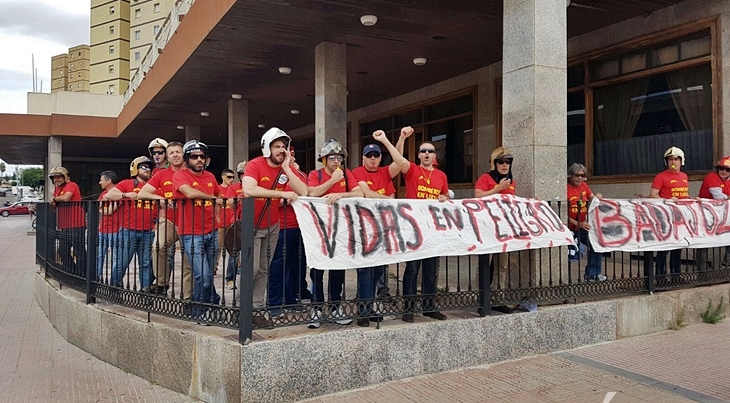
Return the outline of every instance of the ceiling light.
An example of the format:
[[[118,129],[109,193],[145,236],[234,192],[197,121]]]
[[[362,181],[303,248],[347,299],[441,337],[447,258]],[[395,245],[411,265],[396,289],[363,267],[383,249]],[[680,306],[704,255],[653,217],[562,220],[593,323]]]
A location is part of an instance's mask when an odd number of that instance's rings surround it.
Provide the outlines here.
[[[413,61],[414,64],[418,66],[421,66],[426,64],[427,63],[427,59],[425,58],[414,58]]]
[[[262,129],[266,127],[264,124],[258,124],[258,128],[261,128]]]
[[[233,94],[230,96],[234,99],[238,100],[242,99],[242,95],[240,94]]]
[[[207,117],[209,116],[209,112],[203,111],[204,112],[200,112],[200,115],[203,117]]]
[[[297,115],[301,112],[300,111],[296,109],[292,109],[290,112],[292,113],[290,114]]]
[[[179,125],[175,127],[179,130],[184,130],[185,128],[184,126],[180,125]]]
[[[287,75],[291,73],[291,68],[289,67],[279,67],[278,70],[281,74]]]
[[[377,23],[378,19],[378,17],[374,15],[364,15],[360,17],[361,24],[368,27],[373,26]]]

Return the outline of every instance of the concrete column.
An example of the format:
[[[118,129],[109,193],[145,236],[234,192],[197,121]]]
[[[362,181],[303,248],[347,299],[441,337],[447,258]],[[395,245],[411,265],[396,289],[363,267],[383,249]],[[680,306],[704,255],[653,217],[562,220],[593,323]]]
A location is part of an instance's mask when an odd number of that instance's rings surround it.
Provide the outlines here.
[[[325,141],[334,138],[350,151],[352,150],[347,143],[347,116],[346,57],[346,45],[327,42],[322,42],[315,47],[315,153],[319,156],[319,151]]]
[[[723,90],[717,97],[721,100],[719,109],[720,117],[714,117],[719,121],[717,129],[721,137],[720,145],[717,147],[721,156],[730,155],[730,124],[730,104],[723,95],[730,90],[730,74],[720,74],[720,82],[718,86],[712,85],[718,92],[718,87]],[[724,66],[730,66],[730,13],[724,13],[719,16],[719,21],[717,33],[720,51],[719,64],[724,71]]]
[[[46,200],[48,199],[54,190],[53,183],[48,177],[51,169],[57,166],[62,166],[62,138],[60,137],[51,136],[48,140],[48,151],[45,168],[46,180],[47,185],[45,186]]]
[[[545,0],[504,0],[503,35],[503,143],[515,156],[513,170],[518,187],[517,194],[523,196],[538,197],[544,200],[565,199],[567,144],[567,122],[566,118],[567,102],[566,64],[567,60],[567,22],[565,2]]]
[[[242,161],[248,160],[249,152],[249,104],[248,100],[241,100],[232,99],[228,101],[228,166],[235,171],[237,164]]]
[[[186,125],[185,128],[185,141],[196,140],[200,141],[201,139],[201,133],[200,126]]]

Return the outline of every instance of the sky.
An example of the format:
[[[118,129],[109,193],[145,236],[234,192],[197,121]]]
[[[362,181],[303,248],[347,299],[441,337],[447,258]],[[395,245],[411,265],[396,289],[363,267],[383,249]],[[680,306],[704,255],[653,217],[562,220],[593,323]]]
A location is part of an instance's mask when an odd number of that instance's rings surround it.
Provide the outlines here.
[[[50,92],[51,57],[68,51],[70,47],[89,43],[89,26],[90,0],[0,0],[0,113],[26,113],[26,94],[33,90],[32,67],[32,55],[34,55],[37,74],[38,90],[43,81],[43,92]]]

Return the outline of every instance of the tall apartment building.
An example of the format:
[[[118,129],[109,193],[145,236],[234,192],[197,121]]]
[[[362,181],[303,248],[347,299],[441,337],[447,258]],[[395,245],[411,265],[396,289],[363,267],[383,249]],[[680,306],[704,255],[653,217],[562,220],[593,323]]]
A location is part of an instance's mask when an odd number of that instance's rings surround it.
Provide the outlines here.
[[[175,4],[175,0],[132,0],[130,7],[130,77],[134,76],[146,54],[154,41],[170,11]]]
[[[130,77],[129,59],[130,53],[130,0],[91,0],[90,29],[91,51],[90,87],[91,93],[112,94],[122,94],[127,88]]]
[[[51,70],[51,92],[65,91],[80,92],[89,92],[90,88],[90,45],[79,45],[68,49],[69,53],[57,55],[52,57]]]

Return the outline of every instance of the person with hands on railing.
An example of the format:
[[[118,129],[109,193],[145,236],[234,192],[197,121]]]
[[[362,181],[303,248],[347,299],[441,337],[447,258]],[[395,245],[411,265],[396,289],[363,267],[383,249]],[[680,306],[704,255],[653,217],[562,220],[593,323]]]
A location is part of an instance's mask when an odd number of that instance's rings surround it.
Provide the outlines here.
[[[49,176],[54,185],[53,195],[49,199],[49,204],[56,209],[57,221],[57,228],[65,235],[59,238],[58,251],[63,266],[74,274],[80,275],[85,273],[86,252],[85,237],[86,222],[83,208],[81,204],[82,197],[78,185],[71,181],[68,170],[60,165],[51,169]]]
[[[592,247],[588,234],[591,227],[587,220],[588,204],[595,198],[603,198],[602,194],[598,193],[593,193],[586,182],[586,176],[587,170],[585,166],[579,163],[574,163],[569,168],[567,174],[568,225],[570,230],[577,233],[579,241],[587,247],[587,263],[584,276],[585,280],[590,281],[604,281],[608,278],[601,273],[602,269],[602,254],[596,253]]]
[[[288,150],[291,139],[285,132],[273,126],[262,137],[261,142],[262,156],[253,159],[246,165],[242,183],[243,197],[254,197],[254,227],[253,268],[254,273],[253,296],[253,309],[265,309],[269,265],[277,244],[279,229],[279,204],[283,198],[289,203],[296,200],[298,196],[307,194],[306,184],[292,171],[291,160]],[[265,317],[255,314],[253,320],[255,326],[265,326],[269,323]],[[286,185],[290,184],[292,191],[285,191]]]
[[[118,207],[118,203],[105,201],[104,198],[110,189],[114,188],[119,181],[116,173],[112,171],[108,170],[101,173],[99,183],[102,189],[98,199],[100,203],[99,208],[98,246],[97,253],[97,281],[103,281],[103,273],[104,265],[108,250],[114,247],[117,243],[116,241],[120,226],[119,218],[117,213]]]
[[[707,174],[704,178],[699,191],[698,199],[728,200],[730,193],[730,156],[726,156],[718,160],[714,165],[714,171]],[[699,249],[694,249],[696,263],[698,270],[703,271],[708,269],[708,249],[701,248]],[[725,249],[723,266],[727,266],[730,261],[730,246],[726,246]]]

